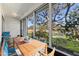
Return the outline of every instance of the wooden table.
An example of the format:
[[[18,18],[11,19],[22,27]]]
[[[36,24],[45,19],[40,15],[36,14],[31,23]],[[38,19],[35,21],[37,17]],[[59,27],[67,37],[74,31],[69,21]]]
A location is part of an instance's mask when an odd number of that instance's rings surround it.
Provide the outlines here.
[[[24,40],[24,38],[22,37],[17,37],[19,38],[14,38],[14,43],[17,44],[21,44],[25,43]]]
[[[17,37],[19,38],[14,38],[14,47],[17,48],[17,46],[22,44],[26,43],[23,39],[22,37]]]
[[[37,40],[32,40],[30,41],[28,42],[30,43],[26,43],[19,45],[18,46],[19,49],[24,56],[33,56],[37,54],[37,52],[41,50],[42,49],[46,49],[44,51],[47,55],[47,44],[39,41]]]

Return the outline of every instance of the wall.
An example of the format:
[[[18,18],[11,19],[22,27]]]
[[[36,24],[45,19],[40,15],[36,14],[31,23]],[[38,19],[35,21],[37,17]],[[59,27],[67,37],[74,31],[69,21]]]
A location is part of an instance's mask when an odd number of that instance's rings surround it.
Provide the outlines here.
[[[1,39],[2,29],[2,21],[1,10],[1,3],[0,5],[0,43],[1,43]],[[1,44],[0,44],[0,45],[1,45]]]
[[[20,21],[14,18],[3,18],[5,19],[3,24],[4,28],[3,26],[3,31],[9,31],[12,38],[13,37],[14,37],[20,34]]]

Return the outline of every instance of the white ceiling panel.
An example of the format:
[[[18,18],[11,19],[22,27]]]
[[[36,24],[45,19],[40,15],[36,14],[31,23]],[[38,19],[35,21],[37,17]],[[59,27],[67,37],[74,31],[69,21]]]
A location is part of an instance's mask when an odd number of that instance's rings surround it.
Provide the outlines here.
[[[38,8],[36,7],[42,4],[40,3],[2,3],[3,16],[4,15],[6,17],[10,17],[14,18],[12,17],[20,19],[22,17],[24,16],[22,15],[28,14],[26,13],[31,12],[34,8]]]

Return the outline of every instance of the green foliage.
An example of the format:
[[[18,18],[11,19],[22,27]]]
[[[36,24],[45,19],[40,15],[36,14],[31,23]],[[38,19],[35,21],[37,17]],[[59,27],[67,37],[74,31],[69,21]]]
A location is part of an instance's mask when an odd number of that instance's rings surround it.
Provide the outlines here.
[[[52,43],[56,45],[56,46],[60,46],[67,49],[71,50],[75,52],[79,52],[79,42],[77,41],[73,41],[73,37],[70,41],[70,39],[62,38],[53,38],[52,41]]]
[[[35,37],[36,35],[39,39],[40,35],[40,31],[36,31],[38,32],[35,32]]]
[[[35,34],[38,38],[41,37],[48,39],[48,33],[47,32],[43,32],[37,31]]]

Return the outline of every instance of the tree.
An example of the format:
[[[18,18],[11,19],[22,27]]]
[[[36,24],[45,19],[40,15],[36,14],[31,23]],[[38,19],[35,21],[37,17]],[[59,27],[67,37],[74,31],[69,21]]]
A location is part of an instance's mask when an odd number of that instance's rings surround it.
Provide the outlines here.
[[[78,36],[78,40],[79,39],[78,35],[79,36],[78,32],[79,28],[78,29],[79,23],[79,7],[76,7],[74,11],[73,9],[73,11],[69,13],[69,19],[70,19],[68,23],[66,24],[69,25],[68,28],[71,28],[73,33],[75,33],[73,35],[77,38]]]

